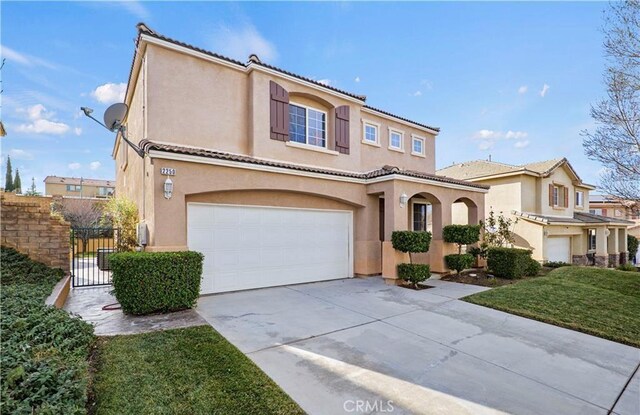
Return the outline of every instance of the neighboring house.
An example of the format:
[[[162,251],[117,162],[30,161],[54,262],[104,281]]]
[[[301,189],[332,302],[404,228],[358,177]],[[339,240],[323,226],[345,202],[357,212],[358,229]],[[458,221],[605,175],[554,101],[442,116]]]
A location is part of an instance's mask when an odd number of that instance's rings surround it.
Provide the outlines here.
[[[442,227],[450,222],[453,203],[469,205],[467,221],[475,224],[484,208],[485,185],[435,175],[435,139],[439,129],[365,105],[365,98],[263,63],[253,54],[246,64],[163,36],[140,24],[126,96],[128,137],[145,151],[142,159],[118,137],[112,149],[117,168],[117,193],[133,199],[139,208],[140,221],[147,225],[147,251],[196,250],[205,254],[202,294],[365,275],[381,275],[394,282],[397,262],[409,260],[391,247],[391,231],[411,229],[432,230],[434,238],[430,252],[418,260],[429,262],[436,273],[445,271],[443,255],[456,249],[442,242]]]
[[[589,192],[596,188],[584,183],[566,159],[562,158],[517,166],[490,161],[480,160],[455,164],[437,171],[439,175],[491,186],[485,202],[485,217],[491,210],[519,219],[514,228],[516,246],[533,250],[533,259],[543,262],[559,261],[577,264],[596,264],[600,266],[616,266],[627,261],[627,227],[632,223],[622,218],[606,217],[589,213]]]
[[[50,196],[60,196],[70,198],[105,198],[114,195],[115,189],[115,181],[107,180],[83,178],[48,176],[44,179],[45,187],[45,195]]]
[[[589,212],[593,214],[599,215],[616,219],[626,219],[634,223],[628,227],[628,233],[640,239],[640,206],[636,202],[617,199],[615,198],[600,194],[591,194],[589,200]]]

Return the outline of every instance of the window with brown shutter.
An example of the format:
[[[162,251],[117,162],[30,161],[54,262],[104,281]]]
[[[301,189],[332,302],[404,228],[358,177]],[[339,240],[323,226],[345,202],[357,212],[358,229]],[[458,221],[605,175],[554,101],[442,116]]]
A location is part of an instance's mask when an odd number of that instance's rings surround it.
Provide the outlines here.
[[[349,123],[350,117],[349,106],[340,106],[335,109],[335,150],[343,154],[349,154],[350,145],[349,128]]]
[[[554,186],[551,182],[549,185],[549,206],[554,206]]]
[[[284,141],[289,141],[289,94],[283,87],[272,81],[270,81],[270,138],[275,140]]]
[[[563,187],[564,191],[564,207],[567,208],[569,207],[569,188],[567,187]]]

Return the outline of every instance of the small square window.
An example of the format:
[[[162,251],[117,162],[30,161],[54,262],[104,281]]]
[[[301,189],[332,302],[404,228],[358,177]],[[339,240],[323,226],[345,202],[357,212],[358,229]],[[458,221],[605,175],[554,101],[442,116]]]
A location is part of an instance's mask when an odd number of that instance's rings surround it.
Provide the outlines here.
[[[371,144],[379,144],[378,133],[378,126],[368,123],[364,123],[364,133],[363,138],[364,142]]]
[[[421,156],[425,155],[425,149],[424,147],[425,143],[425,139],[421,137],[416,136],[412,136],[412,154]]]
[[[578,207],[583,207],[584,193],[581,191],[577,191],[576,194],[575,205]]]
[[[395,130],[390,129],[389,132],[389,147],[390,149],[403,151],[404,150],[403,145],[403,133]]]

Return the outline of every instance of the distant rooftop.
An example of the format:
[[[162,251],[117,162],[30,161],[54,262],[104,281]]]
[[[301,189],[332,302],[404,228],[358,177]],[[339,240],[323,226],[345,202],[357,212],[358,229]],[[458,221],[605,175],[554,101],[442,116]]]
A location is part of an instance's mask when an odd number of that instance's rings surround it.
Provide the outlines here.
[[[492,161],[484,160],[477,160],[454,164],[437,171],[438,175],[443,175],[454,178],[464,180],[513,173],[522,173],[529,172],[544,175],[548,174],[553,170],[568,160],[564,158],[557,158],[549,160],[536,162],[520,165],[514,165]]]
[[[51,184],[59,184],[82,185],[86,186],[107,187],[115,188],[115,181],[113,180],[94,179],[88,178],[65,177],[55,176],[48,176],[44,179],[44,183]]]

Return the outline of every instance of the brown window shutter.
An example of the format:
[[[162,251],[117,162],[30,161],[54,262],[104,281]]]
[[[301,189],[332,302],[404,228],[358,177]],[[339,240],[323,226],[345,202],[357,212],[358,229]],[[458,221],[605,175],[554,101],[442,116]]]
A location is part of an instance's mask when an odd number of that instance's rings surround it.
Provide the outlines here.
[[[553,184],[549,184],[549,206],[553,206],[554,205],[553,198],[554,192],[554,188]]]
[[[569,207],[569,189],[568,187],[564,187],[564,207],[567,208]]]
[[[350,115],[349,106],[345,106],[336,107],[335,114],[335,150],[341,153],[345,154],[349,154],[350,145],[349,132],[349,123]]]
[[[602,216],[607,216],[607,209],[602,209]]]
[[[283,87],[272,81],[270,81],[270,138],[275,140],[284,141],[289,141],[289,94]]]

